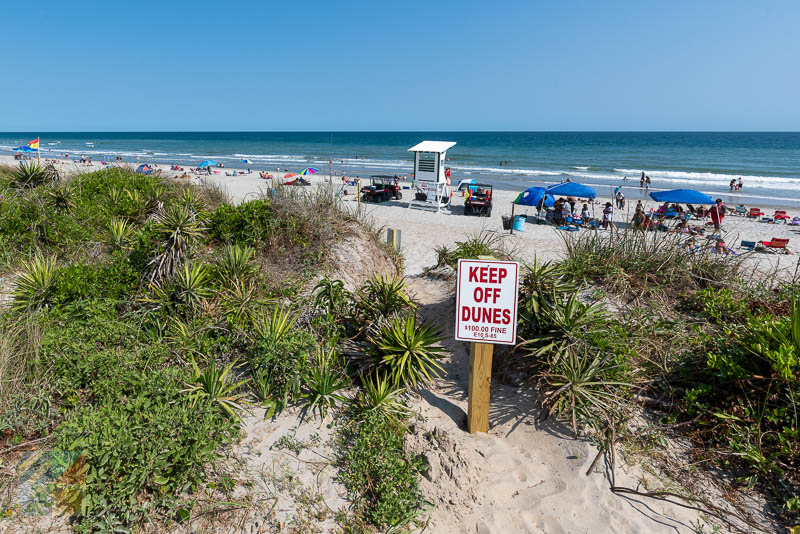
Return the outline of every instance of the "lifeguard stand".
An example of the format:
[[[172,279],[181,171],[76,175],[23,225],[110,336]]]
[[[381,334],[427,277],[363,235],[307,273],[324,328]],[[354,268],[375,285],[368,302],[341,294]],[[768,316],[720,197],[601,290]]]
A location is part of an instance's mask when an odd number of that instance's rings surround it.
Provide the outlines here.
[[[450,189],[445,172],[445,163],[446,151],[455,146],[456,142],[442,141],[429,141],[425,140],[407,150],[414,153],[414,191],[408,206],[410,208],[425,209],[438,212],[450,205]]]

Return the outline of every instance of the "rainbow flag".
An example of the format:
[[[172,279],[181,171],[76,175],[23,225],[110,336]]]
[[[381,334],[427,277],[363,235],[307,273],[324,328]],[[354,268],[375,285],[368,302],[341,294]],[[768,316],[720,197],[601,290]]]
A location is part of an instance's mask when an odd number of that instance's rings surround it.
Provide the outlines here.
[[[33,149],[38,149],[39,147],[39,137],[36,138],[28,143],[28,146]]]

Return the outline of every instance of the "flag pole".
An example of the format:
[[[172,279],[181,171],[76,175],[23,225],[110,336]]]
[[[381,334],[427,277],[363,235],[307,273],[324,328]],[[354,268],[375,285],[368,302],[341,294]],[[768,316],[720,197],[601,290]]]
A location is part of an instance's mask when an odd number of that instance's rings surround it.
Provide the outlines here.
[[[37,143],[37,164],[41,165],[40,164],[40,139],[37,135],[37,141],[38,139],[39,143]]]

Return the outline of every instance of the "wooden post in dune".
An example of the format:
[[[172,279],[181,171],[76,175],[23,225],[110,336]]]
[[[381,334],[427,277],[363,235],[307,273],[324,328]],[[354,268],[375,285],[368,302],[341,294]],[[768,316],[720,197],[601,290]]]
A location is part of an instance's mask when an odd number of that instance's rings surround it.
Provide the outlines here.
[[[501,261],[486,256],[476,260],[461,259],[458,263],[457,282],[455,339],[470,342],[468,401],[468,429],[470,433],[489,431],[490,392],[493,344],[515,344],[517,319],[519,262]]]
[[[491,376],[493,351],[493,343],[471,342],[470,347],[468,401],[468,428],[470,433],[483,432],[488,432],[489,426],[488,415],[489,417]]]

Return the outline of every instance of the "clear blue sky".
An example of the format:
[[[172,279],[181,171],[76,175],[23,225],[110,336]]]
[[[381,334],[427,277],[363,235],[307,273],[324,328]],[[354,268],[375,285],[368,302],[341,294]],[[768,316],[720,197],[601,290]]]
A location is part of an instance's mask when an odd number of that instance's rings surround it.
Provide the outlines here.
[[[276,130],[800,130],[800,0],[542,1],[300,1],[103,1],[58,1],[12,2],[2,7],[2,62],[0,131]]]

